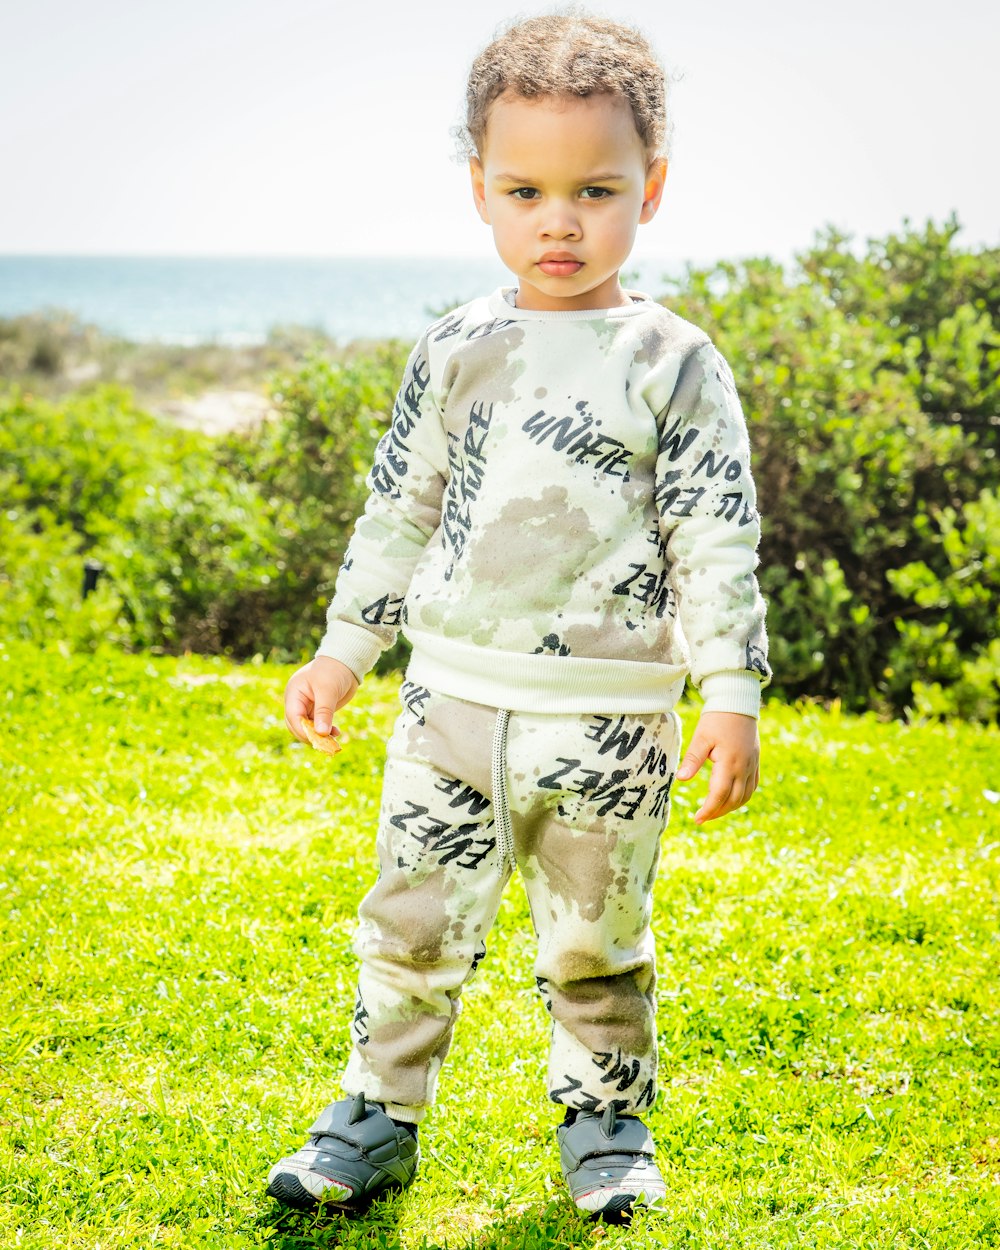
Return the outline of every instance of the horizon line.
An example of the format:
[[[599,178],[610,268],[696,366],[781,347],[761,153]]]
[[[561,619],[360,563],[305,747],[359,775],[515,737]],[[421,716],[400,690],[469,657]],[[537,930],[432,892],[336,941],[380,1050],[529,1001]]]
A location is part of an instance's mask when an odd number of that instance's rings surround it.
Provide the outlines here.
[[[185,252],[25,251],[0,251],[0,259],[62,259],[209,260],[301,260],[306,261],[329,260],[383,261],[400,260],[455,261],[478,261],[493,263],[502,268],[507,268],[498,257],[469,252],[429,253],[406,252],[349,254],[345,253],[215,252],[192,251]],[[638,262],[686,259],[678,254],[659,253],[628,258]]]

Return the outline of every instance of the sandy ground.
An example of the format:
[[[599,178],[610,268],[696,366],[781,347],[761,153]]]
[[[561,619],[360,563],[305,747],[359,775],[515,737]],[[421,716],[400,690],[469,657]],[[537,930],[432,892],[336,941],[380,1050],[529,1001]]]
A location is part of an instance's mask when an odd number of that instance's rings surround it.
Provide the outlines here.
[[[155,413],[185,427],[216,435],[257,423],[267,418],[274,409],[266,397],[256,392],[243,390],[208,390],[195,397],[166,401],[155,406]]]

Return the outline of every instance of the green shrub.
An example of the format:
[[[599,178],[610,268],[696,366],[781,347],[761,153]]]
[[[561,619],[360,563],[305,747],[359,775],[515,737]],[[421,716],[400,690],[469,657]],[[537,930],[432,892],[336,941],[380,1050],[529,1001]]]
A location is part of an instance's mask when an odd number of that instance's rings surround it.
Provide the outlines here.
[[[131,524],[108,535],[98,549],[110,579],[122,597],[136,646],[244,654],[268,650],[268,638],[247,639],[243,619],[244,601],[267,587],[275,576],[275,533],[255,488],[231,478],[210,463],[193,463],[180,481],[148,485],[131,514]]]
[[[1000,711],[1000,494],[984,490],[960,512],[948,507],[920,519],[920,528],[927,545],[927,559],[913,561],[887,575],[895,590],[911,604],[911,616],[902,615],[897,622],[900,639],[890,653],[893,685],[904,692],[912,690],[915,706],[923,714],[958,713],[971,719],[995,719]]]
[[[1000,249],[965,251],[953,245],[961,227],[953,214],[940,228],[929,221],[921,231],[908,227],[901,233],[869,241],[863,255],[856,255],[849,247],[850,237],[830,228],[818,236],[815,246],[798,259],[804,277],[849,319],[864,322],[880,331],[889,347],[886,366],[903,371],[922,407],[933,418],[961,425],[965,430],[987,432],[986,445],[996,450],[1000,429],[1000,333]]]
[[[751,430],[764,530],[759,575],[768,604],[776,694],[839,700],[845,708],[995,718],[1000,710],[1000,538],[1000,250],[963,251],[955,245],[956,221],[871,241],[860,253],[831,229],[789,271],[765,258],[690,270],[669,285],[668,305],[707,330],[733,365]],[[137,409],[129,392],[105,387],[52,406],[14,390],[0,397],[0,501],[6,512],[0,582],[0,619],[21,633],[42,628],[67,638],[85,555],[103,559],[108,573],[73,637],[88,646],[101,634],[134,646],[226,651],[239,658],[263,652],[285,661],[311,653],[322,632],[325,610],[352,526],[366,499],[365,479],[377,439],[386,428],[407,352],[404,345],[390,342],[336,361],[316,355],[273,379],[274,420],[217,441],[159,422]],[[382,659],[383,668],[406,660],[402,644]]]
[[[10,508],[0,512],[0,630],[5,636],[39,644],[62,642],[74,650],[92,651],[104,643],[119,645],[131,643],[132,633],[120,595],[106,579],[100,580],[95,591],[82,599],[83,566],[82,537],[68,525],[50,520],[41,526],[37,516],[30,517]]]
[[[799,261],[796,275],[765,259],[691,270],[673,288],[668,305],[707,329],[733,366],[750,427],[763,528],[759,577],[768,605],[776,692],[787,697],[839,698],[847,706],[993,715],[997,705],[978,675],[988,669],[995,626],[959,602],[963,577],[949,571],[939,525],[962,530],[981,491],[999,486],[1000,338],[997,328],[1000,252],[962,253],[953,247],[956,223],[870,242],[863,257],[851,254],[845,237],[829,231]],[[925,563],[939,590],[935,609],[913,597],[913,569]],[[956,615],[941,625],[941,603],[945,599]]]
[[[129,394],[118,388],[104,388],[55,406],[15,390],[0,399],[0,496],[10,530],[11,552],[6,556],[7,583],[2,617],[9,622],[25,611],[25,585],[36,595],[43,618],[59,624],[44,636],[62,635],[73,603],[79,605],[85,555],[99,559],[105,567],[98,595],[87,598],[88,645],[97,641],[101,621],[108,640],[140,647],[226,651],[238,635],[241,596],[254,594],[274,576],[275,535],[266,506],[255,486],[238,480],[219,462],[216,445],[207,437],[161,422],[136,409]],[[34,542],[39,568],[28,578],[21,556]],[[257,650],[267,648],[266,639],[258,639]]]
[[[271,389],[278,416],[254,429],[228,437],[224,453],[230,468],[265,496],[275,534],[274,573],[267,592],[243,598],[245,636],[233,639],[236,653],[260,650],[264,639],[273,654],[286,659],[312,653],[323,632],[326,608],[354,521],[363,508],[367,494],[365,481],[377,441],[387,426],[408,349],[389,342],[341,363],[312,355],[300,371],[275,376]],[[385,663],[398,663],[403,652],[396,648]]]
[[[213,456],[210,439],[157,420],[136,407],[129,392],[117,387],[102,387],[89,394],[77,394],[60,404],[52,404],[16,389],[0,397],[0,466],[7,474],[4,497],[31,512],[44,510],[82,535],[85,548],[129,518],[148,483],[182,475],[188,462]]]

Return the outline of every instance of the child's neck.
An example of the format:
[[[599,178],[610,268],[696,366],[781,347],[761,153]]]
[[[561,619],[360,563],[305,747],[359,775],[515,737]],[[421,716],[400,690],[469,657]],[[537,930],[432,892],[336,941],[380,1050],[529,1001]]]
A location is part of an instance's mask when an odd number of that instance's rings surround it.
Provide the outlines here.
[[[516,307],[531,311],[565,312],[574,311],[590,311],[628,306],[632,302],[630,296],[619,284],[615,288],[602,294],[595,294],[593,302],[586,302],[579,297],[565,300],[565,307],[558,306],[558,301],[548,299],[538,304],[529,291],[527,299],[521,287],[515,288],[514,301]]]

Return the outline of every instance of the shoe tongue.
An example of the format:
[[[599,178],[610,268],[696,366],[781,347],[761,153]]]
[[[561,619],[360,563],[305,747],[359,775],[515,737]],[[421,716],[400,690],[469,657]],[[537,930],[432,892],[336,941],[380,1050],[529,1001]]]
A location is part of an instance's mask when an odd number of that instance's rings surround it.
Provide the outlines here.
[[[601,1127],[602,1131],[607,1138],[612,1138],[614,1134],[617,1120],[617,1109],[612,1102],[606,1109],[602,1116]]]

